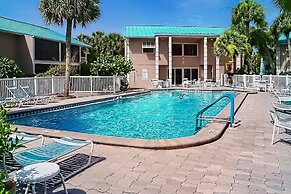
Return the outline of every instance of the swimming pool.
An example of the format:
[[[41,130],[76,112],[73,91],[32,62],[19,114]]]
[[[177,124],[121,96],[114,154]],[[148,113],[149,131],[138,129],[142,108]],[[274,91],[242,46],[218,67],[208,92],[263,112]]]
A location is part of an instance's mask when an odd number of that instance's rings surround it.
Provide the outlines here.
[[[70,131],[98,135],[155,140],[164,139],[170,139],[190,136],[197,133],[195,125],[195,117],[198,112],[223,94],[231,92],[205,92],[183,91],[171,90],[173,91],[156,91],[145,94],[128,97],[105,102],[97,103],[79,107],[40,114],[28,116],[23,118],[14,119],[15,124],[36,127]],[[229,103],[226,98],[208,110],[204,115],[215,116]],[[184,93],[188,94],[181,99],[178,98]]]

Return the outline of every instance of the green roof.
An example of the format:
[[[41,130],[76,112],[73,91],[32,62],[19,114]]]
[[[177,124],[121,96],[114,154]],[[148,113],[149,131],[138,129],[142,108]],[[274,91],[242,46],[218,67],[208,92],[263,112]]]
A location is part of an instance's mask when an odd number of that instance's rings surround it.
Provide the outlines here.
[[[279,38],[279,43],[286,43],[287,41],[287,39],[285,35],[281,34]],[[291,40],[291,33],[289,37]]]
[[[152,25],[138,25],[134,26],[126,26],[125,29],[125,37],[154,37],[157,35],[178,35],[176,36],[183,35],[195,35],[214,36],[218,36],[222,34],[226,29],[227,28],[219,27],[207,27],[187,26],[172,26]]]
[[[62,34],[49,29],[49,28],[44,27],[31,24],[20,21],[15,20],[3,17],[0,16],[0,31],[10,33],[22,35],[26,35],[33,36],[37,38],[43,39],[60,42],[64,42],[66,41],[66,37]],[[88,46],[86,44],[75,39],[72,39],[72,43],[73,45],[84,46]]]

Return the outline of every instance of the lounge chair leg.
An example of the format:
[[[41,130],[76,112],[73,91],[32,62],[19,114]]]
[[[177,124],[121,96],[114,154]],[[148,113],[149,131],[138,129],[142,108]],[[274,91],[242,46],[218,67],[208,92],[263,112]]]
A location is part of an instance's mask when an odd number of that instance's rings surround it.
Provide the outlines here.
[[[65,194],[68,194],[68,192],[65,185],[64,179],[61,173],[60,174],[60,175],[63,186]]]
[[[27,184],[26,191],[25,189],[25,194],[28,194],[29,189],[30,185],[31,184]]]
[[[273,145],[274,141],[274,137],[276,128],[275,124],[274,124],[272,136],[271,145]]]

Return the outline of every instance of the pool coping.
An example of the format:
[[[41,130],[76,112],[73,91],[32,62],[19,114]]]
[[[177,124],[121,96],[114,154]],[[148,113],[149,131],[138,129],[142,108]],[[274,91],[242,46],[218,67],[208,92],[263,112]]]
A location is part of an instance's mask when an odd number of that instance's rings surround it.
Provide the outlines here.
[[[53,138],[70,137],[75,139],[86,140],[90,140],[97,144],[101,144],[113,146],[131,147],[135,148],[168,150],[173,149],[178,149],[197,146],[213,142],[219,139],[223,134],[230,124],[227,122],[210,122],[202,129],[194,135],[186,137],[180,138],[160,140],[151,140],[128,138],[109,136],[101,136],[99,135],[74,132],[59,130],[25,126],[21,125],[15,125],[18,129],[18,131],[33,134],[43,135],[44,136]],[[135,92],[122,94],[118,94],[113,96],[101,96],[97,99],[91,98],[83,98],[81,101],[72,103],[68,102],[55,106],[47,107],[48,110],[55,107],[75,105],[79,103],[91,103],[93,102],[114,99],[119,96],[126,97],[134,95],[146,93],[151,91],[144,91],[142,92]],[[239,92],[235,99],[235,113],[236,113],[244,101],[250,93],[248,92]],[[229,114],[230,104],[229,104],[216,116],[222,118],[227,118]],[[9,114],[22,114],[26,112],[16,111]],[[38,108],[33,108],[32,110],[38,111]],[[227,90],[214,90],[217,91],[229,91]],[[26,110],[31,112],[31,108]],[[194,117],[193,120],[194,123]]]

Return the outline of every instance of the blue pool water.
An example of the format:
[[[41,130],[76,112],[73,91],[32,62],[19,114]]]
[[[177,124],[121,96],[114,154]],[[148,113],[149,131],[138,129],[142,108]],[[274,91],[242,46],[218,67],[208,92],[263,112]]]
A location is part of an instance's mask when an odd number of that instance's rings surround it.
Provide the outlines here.
[[[186,91],[156,91],[148,94],[132,96],[134,97],[122,98],[117,100],[68,109],[25,117],[14,120],[15,124],[37,127],[54,129],[109,136],[145,139],[169,139],[190,136],[197,133],[195,125],[195,116],[201,109],[209,104],[226,92],[193,92],[187,91],[188,96],[186,96],[182,99],[177,98]],[[208,110],[205,115],[216,116],[228,103],[228,99],[222,101]]]

